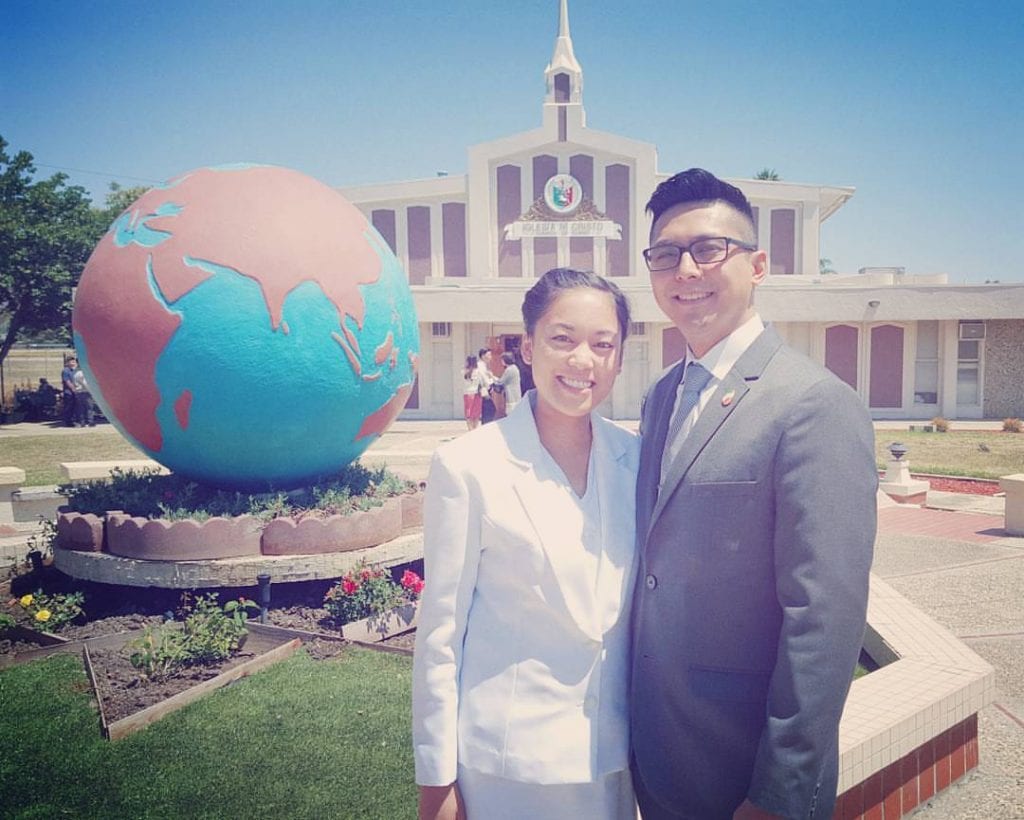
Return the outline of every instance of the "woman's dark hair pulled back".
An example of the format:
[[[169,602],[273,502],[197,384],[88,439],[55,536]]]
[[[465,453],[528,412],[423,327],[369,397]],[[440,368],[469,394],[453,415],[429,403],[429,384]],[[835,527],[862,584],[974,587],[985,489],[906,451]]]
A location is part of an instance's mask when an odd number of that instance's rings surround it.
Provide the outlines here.
[[[570,268],[553,268],[544,273],[526,293],[522,306],[522,313],[525,330],[528,336],[532,336],[538,322],[558,296],[567,291],[577,288],[589,288],[607,293],[613,298],[620,332],[620,343],[624,343],[628,334],[630,323],[630,307],[627,297],[613,282],[590,271],[583,271]]]

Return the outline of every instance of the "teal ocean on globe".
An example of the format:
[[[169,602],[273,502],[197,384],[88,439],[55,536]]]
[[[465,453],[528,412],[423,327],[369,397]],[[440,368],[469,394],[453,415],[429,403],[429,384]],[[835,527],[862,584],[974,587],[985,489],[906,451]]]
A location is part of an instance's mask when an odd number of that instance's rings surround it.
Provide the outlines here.
[[[96,400],[113,423],[151,457],[176,472],[217,486],[250,489],[293,486],[338,470],[359,456],[396,418],[413,390],[419,353],[418,327],[408,279],[394,254],[362,214],[335,191],[297,172],[262,165],[195,170],[148,192],[117,219],[89,259],[76,294],[73,317],[75,345]]]

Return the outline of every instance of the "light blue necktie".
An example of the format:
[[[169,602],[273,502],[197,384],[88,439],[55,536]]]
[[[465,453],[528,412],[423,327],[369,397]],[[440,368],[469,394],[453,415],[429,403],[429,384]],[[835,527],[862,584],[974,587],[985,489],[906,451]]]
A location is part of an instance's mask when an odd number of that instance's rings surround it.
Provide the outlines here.
[[[705,388],[712,377],[711,373],[699,363],[692,361],[687,364],[684,377],[682,392],[677,410],[671,421],[671,425],[666,438],[666,444],[663,454],[661,466],[661,481],[663,482],[669,466],[679,453],[685,438],[682,434],[684,424],[687,418],[698,403],[701,391]]]

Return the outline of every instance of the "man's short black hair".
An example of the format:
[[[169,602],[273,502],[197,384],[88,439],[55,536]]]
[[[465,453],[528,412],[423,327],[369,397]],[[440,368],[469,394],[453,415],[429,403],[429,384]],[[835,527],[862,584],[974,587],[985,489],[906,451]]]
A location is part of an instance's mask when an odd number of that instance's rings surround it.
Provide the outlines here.
[[[756,231],[752,208],[747,198],[740,189],[718,178],[707,170],[699,168],[693,168],[676,174],[660,183],[655,190],[647,204],[646,209],[652,216],[652,226],[664,212],[675,205],[707,201],[723,201],[745,216],[750,223],[752,231]]]

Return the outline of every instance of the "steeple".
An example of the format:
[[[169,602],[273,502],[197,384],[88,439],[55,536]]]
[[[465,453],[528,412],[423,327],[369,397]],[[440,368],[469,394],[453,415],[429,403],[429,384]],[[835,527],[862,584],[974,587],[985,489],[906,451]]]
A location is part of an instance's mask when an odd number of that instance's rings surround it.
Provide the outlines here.
[[[560,0],[559,28],[552,57],[545,70],[546,92],[544,107],[544,119],[545,125],[557,123],[559,141],[566,141],[568,129],[573,125],[580,127],[584,127],[584,115],[582,104],[583,72],[574,54],[569,25],[567,0]]]

